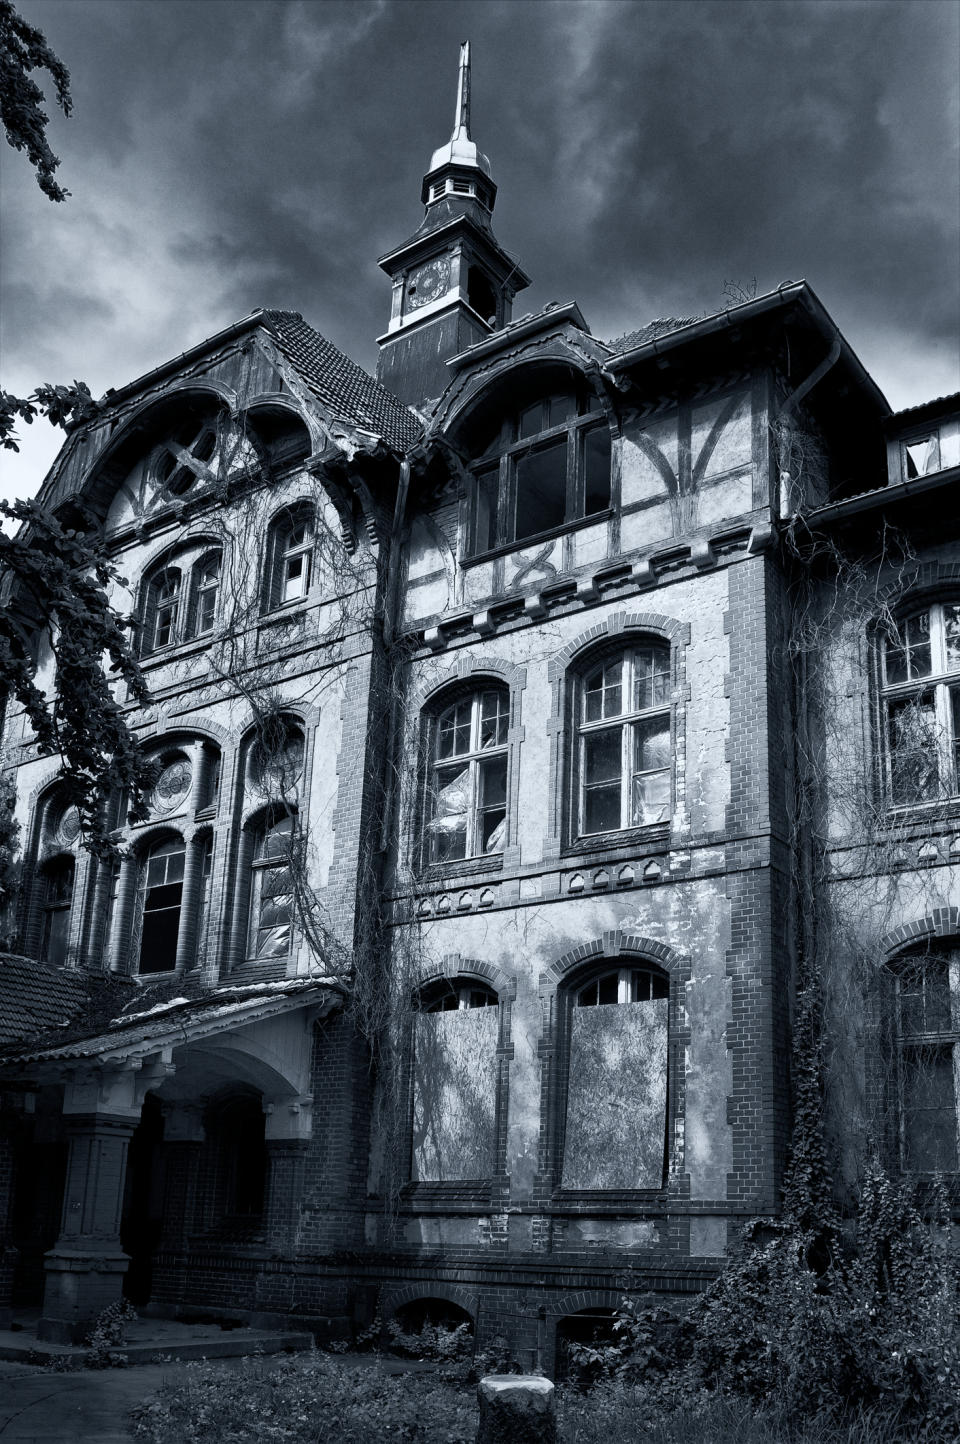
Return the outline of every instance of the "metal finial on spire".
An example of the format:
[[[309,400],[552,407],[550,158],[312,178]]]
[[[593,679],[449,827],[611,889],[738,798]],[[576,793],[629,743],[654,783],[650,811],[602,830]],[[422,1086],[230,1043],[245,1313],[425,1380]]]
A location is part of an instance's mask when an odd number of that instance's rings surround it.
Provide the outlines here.
[[[470,42],[461,43],[459,64],[457,104],[453,138],[462,133],[466,138],[470,138],[471,69],[470,54]]]

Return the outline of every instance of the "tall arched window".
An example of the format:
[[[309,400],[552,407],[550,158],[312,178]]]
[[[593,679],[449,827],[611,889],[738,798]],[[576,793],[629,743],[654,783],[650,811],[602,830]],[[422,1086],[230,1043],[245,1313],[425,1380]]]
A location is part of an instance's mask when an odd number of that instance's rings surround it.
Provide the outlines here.
[[[651,965],[639,963],[596,973],[560,994],[559,1022],[566,1079],[561,1186],[571,1190],[656,1190],[663,1185],[666,1167],[669,986],[667,975]]]
[[[457,978],[443,981],[423,990],[415,1000],[414,1045],[412,1180],[422,1182],[480,1181],[491,1177],[495,1163],[497,1098],[497,1048],[499,1032],[499,998],[494,990],[478,979]]]
[[[424,828],[424,863],[438,863],[498,854],[503,851],[506,826],[508,757],[509,695],[506,687],[491,685],[459,695],[428,717],[428,771]]]
[[[138,971],[143,974],[173,971],[176,967],[185,871],[186,847],[182,837],[173,837],[152,847],[143,860],[140,872],[136,912],[136,921],[138,932]]]
[[[960,793],[960,603],[936,603],[903,617],[886,638],[883,653],[883,703],[886,719],[889,796],[894,803],[921,803]]]
[[[895,1056],[896,1060],[896,1116],[900,1163],[907,1171],[927,1173],[955,1172],[958,1167],[958,1070],[960,1066],[960,948],[948,946],[901,958],[893,966]]]
[[[641,642],[615,653],[606,653],[580,670],[576,695],[577,743],[576,834],[586,836],[670,821],[672,806],[671,678],[670,649],[665,643]]]
[[[151,653],[174,644],[179,640],[178,629],[182,576],[179,568],[168,567],[151,579],[148,585],[144,623],[144,652]]]
[[[315,534],[315,514],[312,504],[304,503],[282,512],[271,524],[269,535],[267,572],[265,588],[265,605],[268,610],[302,600],[307,596],[312,581],[312,564]]]
[[[188,630],[190,636],[201,636],[213,631],[216,620],[220,584],[221,556],[220,551],[211,551],[202,556],[194,565],[191,572],[191,600]]]
[[[471,552],[476,553],[528,539],[605,511],[611,505],[611,432],[598,399],[582,379],[561,368],[550,367],[515,379],[506,406],[503,394],[489,400],[470,427],[464,443],[474,456]]]
[[[292,946],[294,921],[294,906],[293,851],[295,839],[295,818],[288,813],[274,819],[264,819],[256,830],[251,868],[247,956],[251,959],[275,959],[288,956]]]
[[[55,966],[62,966],[67,960],[71,906],[73,897],[75,870],[75,859],[72,854],[62,854],[45,862],[42,870],[43,884],[41,947],[40,955],[43,960]]]

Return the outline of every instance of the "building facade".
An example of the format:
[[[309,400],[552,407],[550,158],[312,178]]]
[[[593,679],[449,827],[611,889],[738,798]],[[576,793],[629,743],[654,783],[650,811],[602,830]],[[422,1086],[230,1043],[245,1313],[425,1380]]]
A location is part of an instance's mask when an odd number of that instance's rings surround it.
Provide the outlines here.
[[[492,170],[470,137],[468,56],[462,56],[455,130],[424,176],[420,229],[380,261],[393,286],[376,381],[291,312],[259,311],[104,399],[93,421],[71,433],[40,497],[62,519],[90,512],[116,563],[115,606],[134,615],[150,706],[119,698],[158,769],[148,821],[132,825],[116,799],[117,861],[94,860],[22,715],[7,716],[4,759],[15,788],[24,859],[15,951],[3,961],[0,1309],[41,1308],[40,1337],[75,1338],[123,1288],[137,1306],[172,1315],[304,1324],[322,1337],[346,1337],[380,1318],[469,1317],[481,1345],[501,1335],[524,1366],[552,1368],[558,1343],[632,1293],[679,1304],[709,1284],[741,1225],[778,1212],[790,1144],[791,1030],[798,980],[819,969],[825,1000],[829,1135],[840,1199],[851,1200],[870,1151],[914,1175],[956,1175],[960,1052],[960,730],[960,559],[949,492],[960,474],[960,397],[895,415],[804,281],[697,320],[658,321],[609,343],[594,338],[575,302],[510,319],[526,277],[492,234]],[[38,678],[50,682],[50,651],[39,644]]]

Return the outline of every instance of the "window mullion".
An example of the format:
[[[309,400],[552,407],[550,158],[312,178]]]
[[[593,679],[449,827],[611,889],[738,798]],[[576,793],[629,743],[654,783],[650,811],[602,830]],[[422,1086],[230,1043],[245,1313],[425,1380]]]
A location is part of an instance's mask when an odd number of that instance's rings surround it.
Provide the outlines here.
[[[621,828],[632,826],[633,822],[632,801],[632,757],[633,727],[630,722],[623,722],[621,728]]]

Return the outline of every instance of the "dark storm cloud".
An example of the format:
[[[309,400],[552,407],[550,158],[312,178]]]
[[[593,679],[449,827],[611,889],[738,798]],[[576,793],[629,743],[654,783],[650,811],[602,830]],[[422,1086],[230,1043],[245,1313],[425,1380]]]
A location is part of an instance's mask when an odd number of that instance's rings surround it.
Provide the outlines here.
[[[499,181],[496,233],[536,279],[519,309],[575,296],[598,335],[615,335],[655,316],[717,309],[725,279],[767,287],[803,275],[811,282],[896,406],[958,386],[958,8],[953,0],[667,0],[663,3],[348,0],[346,4],[235,0],[22,0],[26,17],[43,28],[74,76],[75,115],[51,126],[71,200],[56,208],[40,194],[22,157],[4,154],[5,385],[27,389],[38,380],[86,376],[95,392],[130,378],[259,305],[292,306],[362,363],[372,367],[390,291],[375,258],[412,232],[420,216],[419,181],[433,151],[450,133],[458,43],[470,37],[474,55],[474,132]],[[32,449],[8,490],[27,491],[41,442]]]

